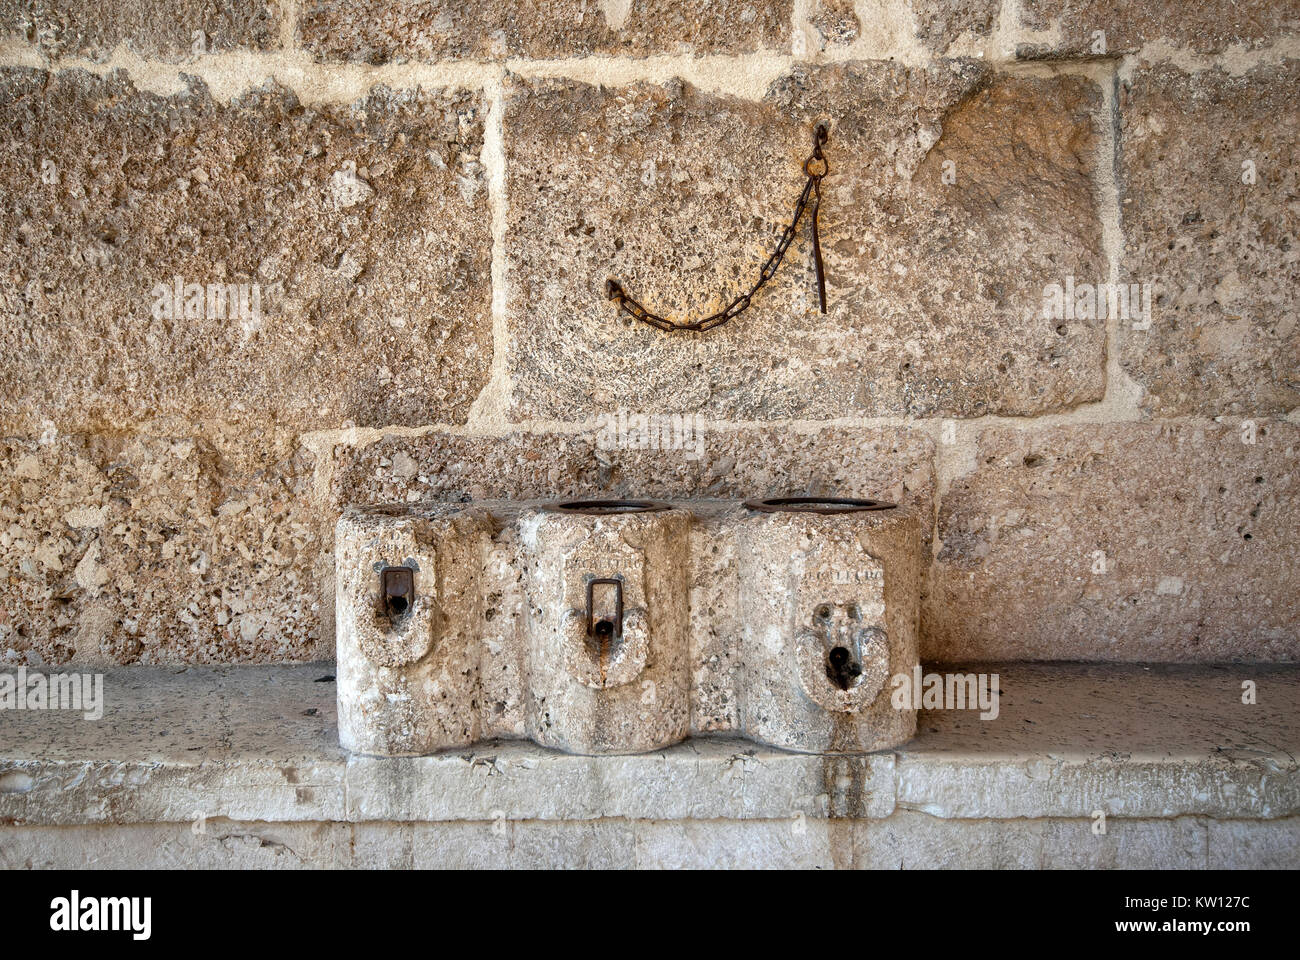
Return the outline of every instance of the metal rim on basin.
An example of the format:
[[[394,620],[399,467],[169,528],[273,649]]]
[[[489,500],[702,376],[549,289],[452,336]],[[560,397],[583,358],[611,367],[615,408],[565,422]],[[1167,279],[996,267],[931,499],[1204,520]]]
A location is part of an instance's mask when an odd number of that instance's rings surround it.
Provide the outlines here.
[[[890,510],[896,507],[895,503],[865,499],[822,497],[783,497],[758,500],[754,499],[745,501],[745,506],[752,510],[770,513],[788,512],[799,513],[814,513],[827,515],[854,512]]]
[[[633,499],[594,499],[592,500],[557,501],[545,505],[545,509],[556,512],[574,514],[603,515],[615,515],[654,512],[671,509],[671,505],[662,501]]]

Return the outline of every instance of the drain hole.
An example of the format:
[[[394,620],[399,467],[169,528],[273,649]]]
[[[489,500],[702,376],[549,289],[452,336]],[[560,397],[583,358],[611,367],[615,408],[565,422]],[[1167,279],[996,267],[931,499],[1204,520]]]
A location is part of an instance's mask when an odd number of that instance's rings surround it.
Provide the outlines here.
[[[860,666],[854,662],[850,651],[842,646],[837,646],[830,651],[827,660],[827,676],[840,690],[847,690],[856,684],[862,672]]]
[[[614,623],[610,620],[600,620],[594,624],[593,633],[599,644],[603,644],[608,642],[614,637]]]
[[[388,598],[388,605],[391,612],[394,617],[400,616],[406,612],[407,606],[407,601],[405,597],[401,596],[392,596]]]
[[[749,500],[744,503],[748,509],[764,512],[800,512],[826,514],[833,514],[863,511],[872,511],[893,509],[896,505],[892,503],[867,499],[808,497],[786,497],[760,500]]]

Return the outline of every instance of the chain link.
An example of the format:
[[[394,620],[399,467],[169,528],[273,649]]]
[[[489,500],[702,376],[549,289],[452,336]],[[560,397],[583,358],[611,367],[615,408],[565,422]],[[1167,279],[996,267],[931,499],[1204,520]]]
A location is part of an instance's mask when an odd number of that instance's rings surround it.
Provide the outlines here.
[[[812,153],[804,162],[803,167],[807,180],[796,203],[791,221],[785,229],[777,246],[759,271],[758,279],[748,291],[732,300],[724,309],[700,320],[678,322],[653,313],[629,295],[615,279],[607,280],[606,297],[615,302],[617,309],[635,319],[664,331],[690,331],[705,332],[723,325],[749,308],[755,295],[775,276],[789,247],[795,238],[800,222],[811,202],[812,236],[815,267],[821,313],[826,314],[826,301],[824,271],[820,248],[818,218],[821,199],[820,182],[829,172],[829,165],[821,149],[828,138],[827,127],[819,123],[814,132],[814,145]]]

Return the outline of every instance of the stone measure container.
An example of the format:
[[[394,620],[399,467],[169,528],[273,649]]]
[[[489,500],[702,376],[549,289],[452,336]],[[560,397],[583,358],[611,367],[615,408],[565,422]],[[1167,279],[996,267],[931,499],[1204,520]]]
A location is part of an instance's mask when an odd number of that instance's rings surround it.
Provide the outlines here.
[[[338,521],[336,541],[339,730],[344,748],[373,755],[422,755],[490,739],[522,738],[573,754],[628,754],[656,750],[698,734],[731,734],[788,750],[818,753],[853,753],[897,746],[915,733],[915,711],[893,707],[888,678],[910,673],[916,664],[921,542],[919,522],[912,510],[872,501],[788,497],[763,501],[613,501],[440,503],[352,508]]]

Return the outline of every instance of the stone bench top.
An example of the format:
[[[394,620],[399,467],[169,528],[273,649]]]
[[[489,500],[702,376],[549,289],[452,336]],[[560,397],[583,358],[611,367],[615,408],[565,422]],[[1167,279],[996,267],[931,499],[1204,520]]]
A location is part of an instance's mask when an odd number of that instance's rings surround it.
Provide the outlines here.
[[[663,751],[638,756],[586,757],[555,753],[525,742],[495,742],[425,758],[350,757],[337,743],[332,663],[280,667],[141,667],[113,669],[104,675],[104,715],[96,721],[70,710],[0,711],[0,822],[35,824],[184,822],[203,816],[262,821],[581,820],[608,817],[655,820],[832,817],[881,818],[903,808],[946,818],[1092,817],[1098,809],[1113,817],[1280,818],[1300,812],[1300,666],[1218,665],[983,664],[961,670],[1000,675],[999,717],[983,722],[976,711],[922,711],[917,738],[897,750],[852,757],[826,757],[786,753],[735,739],[696,738]],[[1255,681],[1257,704],[1241,704],[1244,680]]]

